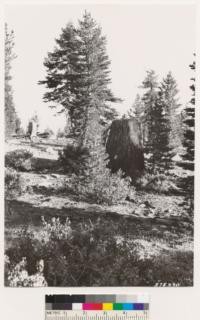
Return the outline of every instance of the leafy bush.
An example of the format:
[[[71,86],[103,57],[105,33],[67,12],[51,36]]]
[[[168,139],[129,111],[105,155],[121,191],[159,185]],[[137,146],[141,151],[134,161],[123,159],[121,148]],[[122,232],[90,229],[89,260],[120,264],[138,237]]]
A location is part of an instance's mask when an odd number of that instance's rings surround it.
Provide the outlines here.
[[[12,168],[18,171],[28,171],[32,169],[32,160],[33,154],[30,152],[24,149],[20,149],[12,151],[11,151],[6,154],[5,159],[5,166],[11,168]]]
[[[47,283],[43,275],[44,263],[44,261],[42,260],[37,261],[36,267],[37,271],[34,275],[29,275],[26,269],[27,265],[27,261],[25,257],[22,258],[20,262],[13,266],[10,265],[10,261],[8,257],[6,257],[5,260],[5,285],[12,287],[42,287],[47,286]]]
[[[85,161],[88,156],[88,149],[80,146],[71,145],[67,145],[63,150],[59,152],[59,160],[60,164],[63,169],[65,173],[70,173],[79,174],[83,169],[85,162]]]
[[[163,174],[151,175],[153,174],[145,174],[137,180],[137,185],[142,189],[148,191],[154,191],[158,193],[162,193],[179,192],[179,188],[177,186],[175,182],[175,179],[171,176]]]
[[[160,285],[163,283],[170,283],[187,286],[192,284],[192,272],[193,256],[191,252],[174,252],[170,253],[164,252],[159,256],[141,260],[138,250],[137,244],[131,241],[128,237],[124,237],[119,242],[119,236],[116,229],[112,225],[107,223],[104,219],[99,219],[94,223],[90,222],[76,224],[73,229],[69,220],[62,224],[59,219],[53,218],[49,223],[43,219],[41,231],[33,233],[26,230],[21,230],[19,234],[19,240],[15,241],[13,246],[6,251],[12,270],[24,260],[26,266],[21,269],[25,270],[24,277],[35,274],[35,264],[42,259],[44,262],[44,267],[43,274],[49,286],[138,286],[143,286],[147,285],[151,286]],[[11,285],[11,278],[7,279],[10,274],[8,270],[6,281],[7,285]],[[15,285],[19,286],[23,285],[23,281],[19,280]],[[15,275],[12,279],[16,279]]]
[[[129,177],[124,178],[121,170],[112,175],[109,169],[105,169],[104,173],[98,175],[90,176],[88,180],[82,182],[79,179],[76,185],[76,189],[79,195],[88,200],[95,203],[100,204],[105,204],[109,205],[116,204],[125,200],[129,194],[134,192],[134,188],[131,185],[131,178]]]
[[[59,218],[52,218],[50,223],[47,223],[44,218],[43,216],[42,219],[42,227],[43,225],[42,231],[40,235],[41,239],[43,242],[47,242],[51,240],[53,241],[56,240],[66,239],[70,239],[72,235],[71,223],[69,219],[67,218],[64,224],[61,223]]]
[[[25,183],[23,179],[19,173],[12,169],[8,168],[6,168],[5,173],[5,198],[10,199],[8,198],[13,198],[22,194],[26,189]]]

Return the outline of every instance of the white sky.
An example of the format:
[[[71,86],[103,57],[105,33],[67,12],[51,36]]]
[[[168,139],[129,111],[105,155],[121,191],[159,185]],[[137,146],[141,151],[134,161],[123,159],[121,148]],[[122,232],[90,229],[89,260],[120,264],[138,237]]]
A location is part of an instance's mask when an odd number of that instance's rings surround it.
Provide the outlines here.
[[[24,125],[36,110],[40,118],[41,128],[50,127],[56,130],[64,125],[64,116],[54,116],[55,112],[48,108],[48,104],[43,102],[42,98],[45,91],[45,87],[36,83],[45,78],[45,70],[43,63],[48,51],[52,50],[55,44],[55,39],[60,35],[61,29],[68,21],[72,21],[76,24],[78,19],[82,18],[83,13],[86,8],[102,27],[103,34],[107,36],[107,51],[111,61],[111,74],[112,82],[111,87],[115,95],[125,100],[115,107],[123,114],[130,107],[134,100],[136,94],[141,92],[140,86],[145,76],[145,70],[154,69],[159,76],[160,81],[168,71],[172,72],[178,83],[180,101],[183,105],[189,101],[191,94],[189,87],[192,74],[188,65],[193,61],[193,53],[195,49],[195,5],[189,5],[90,5],[10,5],[5,8],[5,19],[9,26],[15,33],[15,51],[18,57],[13,63],[13,83],[15,106]]]

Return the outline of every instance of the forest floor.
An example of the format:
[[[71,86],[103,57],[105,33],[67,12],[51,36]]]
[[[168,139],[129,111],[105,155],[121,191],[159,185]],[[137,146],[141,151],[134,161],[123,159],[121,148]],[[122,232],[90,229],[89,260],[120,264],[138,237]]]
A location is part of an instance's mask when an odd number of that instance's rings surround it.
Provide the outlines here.
[[[135,191],[135,198],[117,205],[109,206],[93,204],[81,201],[66,192],[66,187],[70,182],[70,178],[65,175],[60,173],[57,162],[58,156],[58,151],[62,149],[65,141],[57,142],[52,140],[48,142],[42,141],[31,143],[27,141],[13,140],[6,145],[6,152],[23,148],[34,153],[35,169],[34,171],[20,173],[27,187],[27,192],[13,199],[7,200],[5,219],[5,249],[10,248],[16,239],[17,230],[23,227],[27,227],[31,230],[36,233],[40,230],[42,216],[47,220],[54,217],[59,217],[62,222],[68,217],[74,227],[77,223],[90,221],[95,222],[100,218],[107,222],[117,233],[119,243],[123,238],[128,237],[129,241],[136,244],[138,253],[140,259],[146,259],[156,256],[162,256],[163,253],[168,254],[175,252],[193,252],[193,219],[187,215],[187,211],[184,205],[184,198],[180,195],[169,195],[140,191]]]

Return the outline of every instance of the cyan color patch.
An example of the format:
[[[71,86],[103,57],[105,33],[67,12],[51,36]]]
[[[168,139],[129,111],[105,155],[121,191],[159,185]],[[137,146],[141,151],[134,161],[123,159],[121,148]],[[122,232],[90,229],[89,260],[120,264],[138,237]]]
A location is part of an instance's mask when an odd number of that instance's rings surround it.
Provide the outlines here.
[[[123,306],[123,310],[133,310],[133,308],[134,304],[132,303],[124,303],[122,304]]]

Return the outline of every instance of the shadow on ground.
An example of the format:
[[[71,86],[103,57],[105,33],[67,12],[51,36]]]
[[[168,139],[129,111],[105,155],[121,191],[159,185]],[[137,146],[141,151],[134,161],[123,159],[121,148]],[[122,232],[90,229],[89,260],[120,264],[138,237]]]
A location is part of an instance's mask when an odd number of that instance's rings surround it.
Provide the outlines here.
[[[41,217],[44,216],[47,220],[53,217],[59,217],[62,222],[68,217],[74,225],[83,222],[91,221],[94,222],[99,218],[106,220],[110,224],[114,225],[120,230],[129,235],[138,236],[142,233],[146,236],[150,235],[162,238],[167,234],[171,233],[177,236],[186,234],[187,233],[192,235],[192,226],[188,222],[186,218],[184,219],[179,217],[163,218],[158,218],[127,216],[121,216],[117,213],[106,211],[101,213],[86,209],[71,206],[70,208],[63,208],[59,209],[46,206],[44,207],[37,207],[27,202],[13,200],[9,201],[6,201],[5,224],[6,228],[23,225],[24,226],[37,226],[41,225]]]

